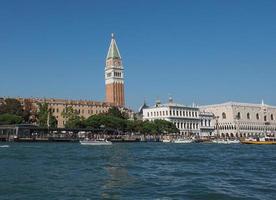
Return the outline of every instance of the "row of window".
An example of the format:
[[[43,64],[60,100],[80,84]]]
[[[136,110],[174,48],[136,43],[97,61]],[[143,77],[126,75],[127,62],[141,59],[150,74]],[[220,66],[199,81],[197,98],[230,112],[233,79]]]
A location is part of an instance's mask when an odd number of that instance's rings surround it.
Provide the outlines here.
[[[238,118],[238,120],[242,118],[241,115],[240,111],[239,113],[238,111],[236,118],[237,120]],[[226,119],[226,114],[224,111],[222,114],[222,119]],[[246,116],[249,121],[251,118],[250,112],[249,114],[248,112]],[[256,114],[256,119],[259,120],[260,118],[259,113]],[[270,116],[271,121],[272,120],[274,120],[274,116],[272,113]],[[267,117],[265,114],[264,119],[264,121],[267,121]]]
[[[164,111],[159,111],[147,112],[147,117],[166,116],[175,116],[180,117],[178,116],[183,117],[181,116],[186,117],[197,117],[198,115],[198,113],[193,111],[176,110],[175,110],[169,110]]]
[[[201,126],[209,126],[210,128],[211,124],[211,120],[204,119],[206,120],[201,119]]]
[[[123,73],[119,72],[114,72],[114,76],[117,77],[121,77],[121,74]]]
[[[74,110],[79,114],[85,114],[85,110],[77,109]],[[52,108],[51,111],[53,113],[59,113],[59,108]],[[96,109],[95,114],[104,113],[107,111],[101,110],[97,110]],[[94,111],[92,110],[88,110],[87,113],[90,114],[94,114]],[[64,109],[63,110],[64,112]]]
[[[178,129],[194,129],[195,130],[199,128],[199,127],[198,123],[192,123],[186,122],[188,123],[183,122],[185,123],[181,122],[173,122]]]
[[[235,125],[219,125],[219,129],[222,130],[238,130],[236,129],[243,130],[250,130],[255,131],[253,130],[261,131],[265,131],[267,130],[272,131],[276,131],[276,127],[274,126],[253,126],[243,125],[239,125],[239,127],[238,127]]]
[[[53,108],[52,110],[51,108],[52,113],[56,113],[54,112],[59,113],[59,109],[57,108],[58,109]]]
[[[114,76],[117,77],[121,77],[122,75],[122,73],[120,72],[114,72]],[[108,78],[111,77],[112,73],[110,72],[106,74],[108,75],[107,76]]]
[[[266,135],[263,133],[234,133],[236,134],[232,133],[220,133],[220,137],[228,137],[226,138],[231,137],[251,137],[255,136],[259,137],[262,136],[262,137]]]
[[[62,104],[55,103],[51,103],[47,105],[51,106],[49,107],[60,106],[58,105],[67,106],[65,105],[76,107],[86,107],[90,108],[88,107],[92,108],[90,107],[97,108],[110,108],[108,106],[100,105],[90,105],[92,104],[88,105],[76,104],[64,104],[66,103]]]

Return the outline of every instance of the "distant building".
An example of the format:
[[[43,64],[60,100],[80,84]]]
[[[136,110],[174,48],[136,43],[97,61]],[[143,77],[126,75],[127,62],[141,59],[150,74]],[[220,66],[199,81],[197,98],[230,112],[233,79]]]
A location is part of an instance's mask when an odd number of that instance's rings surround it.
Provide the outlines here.
[[[161,102],[156,102],[155,106],[143,109],[143,120],[147,120],[152,121],[158,119],[166,120],[171,122],[175,124],[176,127],[180,130],[180,134],[185,136],[198,135],[200,134],[200,121],[199,108],[192,106],[188,106],[174,103],[172,99],[173,98],[170,98],[168,103],[164,104],[161,104]]]
[[[122,111],[126,112],[132,118],[134,113],[129,109],[125,108],[124,85],[124,78],[122,61],[119,50],[115,41],[114,34],[112,34],[112,37],[108,52],[106,59],[105,74],[106,98],[105,102],[92,101],[88,100],[72,100],[49,98],[17,98],[25,108],[27,102],[31,103],[31,110],[35,112],[38,108],[38,103],[47,103],[49,106],[49,108],[58,121],[58,127],[64,127],[66,121],[61,114],[64,109],[69,106],[73,107],[74,111],[75,109],[79,115],[87,118],[92,115],[103,113],[106,113],[110,107],[115,106],[119,108]],[[6,98],[0,98],[0,105],[4,100]]]
[[[66,123],[66,119],[63,118],[61,114],[65,108],[71,106],[79,115],[85,117],[83,118],[87,118],[92,115],[108,112],[108,109],[113,105],[102,102],[91,101],[79,100],[67,100],[63,99],[43,98],[31,98],[33,99],[28,99],[34,106],[35,111],[39,110],[38,109],[38,103],[47,103],[53,115],[57,119],[58,125],[58,127],[64,127],[65,123]],[[18,99],[22,104],[24,107],[24,103],[26,99],[22,98],[18,98]]]
[[[200,109],[203,111],[214,113],[216,120],[216,127],[218,129],[214,132],[221,137],[236,137],[238,138],[242,137],[257,136],[262,136],[266,134],[272,134],[276,135],[276,118],[275,120],[276,112],[276,107],[274,106],[267,105],[262,102],[261,104],[240,103],[234,102],[229,102],[225,103],[212,105],[201,106]]]
[[[37,110],[38,112],[38,104],[41,103],[47,103],[49,107],[49,109],[53,115],[57,120],[59,128],[63,128],[67,120],[63,118],[61,114],[65,108],[70,106],[81,116],[85,118],[88,118],[89,116],[108,112],[109,108],[116,105],[114,105],[110,103],[93,101],[85,100],[67,100],[63,99],[45,98],[15,98],[20,102],[24,109],[26,102],[31,103],[31,105],[32,113],[36,113]],[[131,110],[124,107],[118,107],[121,111],[126,112],[130,118],[132,117],[133,113]],[[5,98],[1,98],[0,100],[0,104],[5,100]]]
[[[125,104],[124,89],[124,69],[122,63],[122,59],[113,34],[112,33],[112,37],[110,45],[106,59],[105,75],[106,95],[106,102],[116,104],[114,105],[120,106],[124,106]]]
[[[138,120],[142,120],[143,118],[143,110],[147,108],[149,108],[149,107],[146,103],[146,101],[144,101],[144,103],[139,107],[138,112],[137,114],[136,112],[136,117]]]

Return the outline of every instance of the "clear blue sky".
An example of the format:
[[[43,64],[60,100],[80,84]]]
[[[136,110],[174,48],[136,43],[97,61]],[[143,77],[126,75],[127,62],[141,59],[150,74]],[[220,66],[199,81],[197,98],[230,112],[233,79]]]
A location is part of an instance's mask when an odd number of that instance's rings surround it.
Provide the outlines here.
[[[110,33],[114,32],[125,65],[126,99],[128,106],[136,109],[146,97],[148,103],[152,104],[158,96],[162,101],[166,101],[170,93],[178,103],[189,104],[193,103],[204,104],[218,103],[226,101],[259,102],[264,99],[266,103],[276,105],[276,0],[247,0],[187,1],[181,0],[177,1],[145,0],[141,1],[121,0],[112,1],[102,0],[46,0],[0,0],[0,67],[1,71],[0,88],[0,96],[46,97],[103,100],[105,95],[104,86],[104,71],[105,59],[110,41]]]

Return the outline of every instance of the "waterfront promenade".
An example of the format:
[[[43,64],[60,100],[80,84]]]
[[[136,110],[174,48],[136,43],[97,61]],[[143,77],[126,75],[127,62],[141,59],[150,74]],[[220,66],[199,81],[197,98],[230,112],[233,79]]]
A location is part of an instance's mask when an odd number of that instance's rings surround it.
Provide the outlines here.
[[[28,142],[77,142],[82,139],[86,138],[93,139],[100,138],[107,139],[114,142],[147,142],[145,141],[156,142],[161,141],[163,137],[168,137],[168,135],[163,135],[155,134],[157,135],[135,133],[123,132],[117,130],[105,128],[104,129],[84,128],[83,129],[79,128],[72,129],[60,128],[40,128],[36,126],[30,125],[2,125],[0,128],[0,141]],[[174,137],[171,134],[170,137]]]

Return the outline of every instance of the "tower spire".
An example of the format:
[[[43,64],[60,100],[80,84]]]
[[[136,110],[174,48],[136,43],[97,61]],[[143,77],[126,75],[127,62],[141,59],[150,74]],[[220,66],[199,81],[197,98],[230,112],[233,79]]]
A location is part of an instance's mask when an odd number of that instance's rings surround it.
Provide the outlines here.
[[[108,52],[106,59],[113,58],[117,58],[121,59],[121,56],[118,48],[116,42],[115,38],[114,33],[111,33],[111,41]]]

